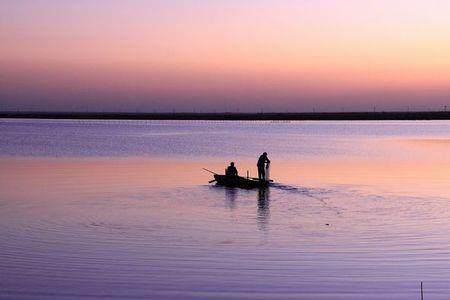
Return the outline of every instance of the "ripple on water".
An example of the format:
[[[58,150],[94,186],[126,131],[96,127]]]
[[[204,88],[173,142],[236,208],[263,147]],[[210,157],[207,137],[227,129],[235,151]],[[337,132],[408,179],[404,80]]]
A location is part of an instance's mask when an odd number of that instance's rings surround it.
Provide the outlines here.
[[[2,202],[8,208],[1,212],[2,244],[0,251],[0,266],[3,275],[0,285],[0,295],[5,298],[92,299],[100,298],[217,299],[408,299],[417,295],[416,283],[420,280],[433,280],[433,299],[441,299],[450,292],[442,278],[449,276],[450,251],[445,233],[436,234],[436,228],[448,229],[449,214],[445,210],[447,199],[424,199],[417,197],[369,194],[352,188],[313,189],[291,186],[276,185],[264,193],[205,186],[172,189],[156,188],[127,193],[123,192],[105,196],[87,193],[73,197],[48,199],[28,205],[22,203]]]

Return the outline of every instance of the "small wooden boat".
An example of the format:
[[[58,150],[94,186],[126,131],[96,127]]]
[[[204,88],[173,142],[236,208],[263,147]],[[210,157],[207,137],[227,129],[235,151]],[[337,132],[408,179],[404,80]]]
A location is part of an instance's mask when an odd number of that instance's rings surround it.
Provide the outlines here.
[[[210,182],[216,182],[217,185],[220,185],[228,187],[234,187],[248,189],[256,188],[267,187],[270,185],[270,181],[255,179],[257,178],[249,178],[237,176],[233,177],[224,175],[214,174],[214,180]]]

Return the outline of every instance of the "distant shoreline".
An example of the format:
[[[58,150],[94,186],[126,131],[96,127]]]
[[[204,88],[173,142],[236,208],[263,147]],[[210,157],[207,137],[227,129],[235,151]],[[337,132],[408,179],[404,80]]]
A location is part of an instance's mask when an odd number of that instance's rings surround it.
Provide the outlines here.
[[[415,111],[413,112],[332,112],[300,113],[232,113],[191,113],[185,112],[163,113],[134,113],[112,112],[0,112],[0,118],[16,118],[39,119],[77,119],[100,120],[188,120],[233,121],[302,121],[315,120],[319,121],[360,120],[450,120],[450,111]]]

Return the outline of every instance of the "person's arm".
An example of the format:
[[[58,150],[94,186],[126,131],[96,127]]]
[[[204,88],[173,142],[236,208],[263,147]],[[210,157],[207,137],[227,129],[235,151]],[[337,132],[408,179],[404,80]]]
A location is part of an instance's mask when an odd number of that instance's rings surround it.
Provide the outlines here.
[[[266,159],[266,162],[269,163],[270,163],[270,161],[267,157]]]

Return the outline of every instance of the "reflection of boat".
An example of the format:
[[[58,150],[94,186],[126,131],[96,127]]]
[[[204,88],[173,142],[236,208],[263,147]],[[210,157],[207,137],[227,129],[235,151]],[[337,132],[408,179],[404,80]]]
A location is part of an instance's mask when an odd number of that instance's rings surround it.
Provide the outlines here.
[[[270,182],[271,181],[260,180],[252,178],[248,178],[244,177],[236,176],[231,177],[231,176],[222,175],[214,174],[214,176],[216,184],[225,186],[230,187],[235,187],[248,189],[261,187],[265,187],[269,186]]]

